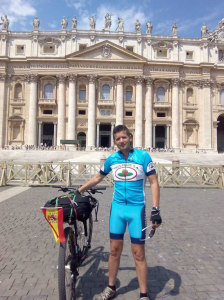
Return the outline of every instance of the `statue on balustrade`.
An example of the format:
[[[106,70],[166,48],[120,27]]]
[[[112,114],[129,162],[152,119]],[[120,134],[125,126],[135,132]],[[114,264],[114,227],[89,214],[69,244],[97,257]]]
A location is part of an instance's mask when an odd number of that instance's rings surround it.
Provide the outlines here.
[[[90,24],[90,28],[91,30],[95,30],[96,22],[94,16],[90,16],[89,18]]]
[[[75,15],[72,20],[72,30],[76,30],[77,28],[77,19]]]
[[[6,30],[7,32],[9,25],[9,18],[8,20],[7,15],[3,16],[5,17],[1,17],[2,22],[0,22],[0,25],[2,25],[2,30]]]
[[[111,21],[111,16],[108,12],[105,16],[105,26],[104,30],[110,30],[111,24],[112,24]]]
[[[151,35],[153,27],[153,26],[150,20],[149,20],[146,25],[147,31],[146,29],[146,34],[150,34]]]
[[[208,29],[206,25],[204,24],[206,23],[204,23],[201,28],[201,36],[202,38],[206,38],[208,33]]]
[[[174,22],[172,26],[172,32],[173,36],[177,36],[177,27],[178,29],[176,22]]]
[[[61,22],[62,28],[62,30],[66,30],[67,26],[68,26],[68,22],[66,18],[64,16]]]
[[[137,33],[141,33],[141,25],[138,19],[137,19],[135,23],[136,34]]]
[[[124,24],[123,19],[118,17],[118,30],[119,32],[123,32],[124,30]]]
[[[33,30],[39,30],[40,21],[39,20],[37,16],[36,16],[33,21]]]

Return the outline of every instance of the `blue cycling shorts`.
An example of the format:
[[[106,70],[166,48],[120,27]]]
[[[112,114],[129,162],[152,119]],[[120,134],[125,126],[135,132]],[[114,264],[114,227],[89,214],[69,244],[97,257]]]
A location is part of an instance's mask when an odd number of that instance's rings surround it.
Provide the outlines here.
[[[145,231],[141,230],[146,227],[145,205],[131,205],[119,204],[113,201],[111,206],[110,219],[110,239],[119,240],[123,240],[124,234],[126,230],[126,226],[128,225],[129,234],[131,239],[131,243],[136,244],[143,244],[146,242],[141,240],[145,238]]]

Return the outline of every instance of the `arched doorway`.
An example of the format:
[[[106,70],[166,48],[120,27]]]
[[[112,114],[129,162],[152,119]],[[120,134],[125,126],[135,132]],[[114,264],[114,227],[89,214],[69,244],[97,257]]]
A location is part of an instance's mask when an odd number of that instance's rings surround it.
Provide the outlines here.
[[[85,148],[86,146],[86,134],[84,132],[80,132],[79,134],[78,132],[77,138],[80,142],[80,144],[81,148]]]
[[[43,128],[42,141],[43,145],[45,145],[49,147],[53,145],[54,135],[54,124],[52,123],[45,123],[43,124]]]
[[[217,121],[218,125],[217,130],[217,149],[218,153],[223,153],[224,151],[224,114],[223,114],[219,116]]]

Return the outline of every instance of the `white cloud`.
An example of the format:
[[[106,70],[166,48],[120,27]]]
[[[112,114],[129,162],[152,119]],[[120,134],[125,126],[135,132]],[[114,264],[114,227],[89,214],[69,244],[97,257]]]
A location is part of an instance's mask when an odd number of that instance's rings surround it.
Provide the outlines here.
[[[10,26],[16,23],[19,23],[22,27],[26,26],[26,22],[27,18],[31,16],[35,16],[36,12],[36,10],[32,5],[32,1],[28,0],[0,0],[0,15],[7,15],[10,22]]]

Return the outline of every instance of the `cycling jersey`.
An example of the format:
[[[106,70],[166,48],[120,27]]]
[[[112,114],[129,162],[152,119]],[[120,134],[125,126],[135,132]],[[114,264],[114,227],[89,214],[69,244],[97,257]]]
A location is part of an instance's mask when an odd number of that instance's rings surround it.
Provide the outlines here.
[[[113,175],[114,181],[114,191],[113,200],[119,204],[134,205],[145,205],[145,181],[147,177],[151,175],[156,173],[152,160],[150,156],[146,151],[134,148],[130,150],[127,160],[121,151],[111,154],[106,160],[100,171],[101,175],[107,175],[111,170]]]

